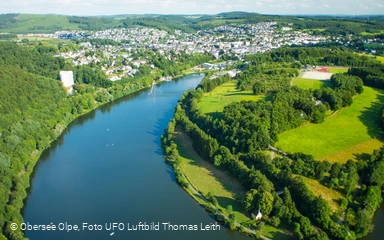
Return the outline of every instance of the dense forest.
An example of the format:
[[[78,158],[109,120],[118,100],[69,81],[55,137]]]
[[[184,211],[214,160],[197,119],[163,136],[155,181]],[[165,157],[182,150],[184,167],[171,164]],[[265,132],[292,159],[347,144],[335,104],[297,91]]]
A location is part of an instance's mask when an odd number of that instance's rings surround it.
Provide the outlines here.
[[[208,55],[195,55],[188,58],[184,55],[169,61],[157,56],[158,69],[154,71],[149,67],[144,65],[139,68],[139,72],[133,77],[128,77],[116,82],[109,81],[103,71],[95,64],[75,66],[66,62],[63,58],[53,57],[57,52],[59,46],[42,43],[30,45],[0,42],[0,80],[1,84],[0,93],[0,227],[2,231],[0,239],[24,239],[22,231],[10,231],[9,224],[13,222],[18,223],[24,222],[20,212],[24,205],[23,201],[27,195],[26,190],[29,186],[29,178],[35,164],[41,154],[63,131],[72,120],[104,103],[108,102],[149,86],[157,79],[166,74],[176,75],[193,65],[198,65],[207,60]],[[59,79],[59,70],[72,70],[74,74],[75,92],[69,96]]]
[[[269,53],[251,55],[247,57],[251,64],[237,77],[238,87],[254,91],[255,94],[270,94],[272,98],[265,100],[235,102],[225,107],[220,117],[202,114],[197,106],[204,93],[211,91],[217,86],[230,80],[225,76],[211,80],[206,76],[196,90],[187,91],[182,97],[179,104],[176,108],[174,118],[170,123],[162,138],[163,150],[167,159],[177,160],[178,156],[175,144],[172,139],[176,126],[180,126],[193,141],[193,148],[206,160],[237,178],[248,191],[244,203],[245,209],[250,212],[259,208],[269,223],[275,226],[281,221],[289,225],[296,239],[355,239],[365,236],[371,228],[370,224],[372,216],[381,203],[384,180],[384,148],[375,151],[369,160],[348,161],[344,164],[316,160],[313,156],[301,153],[292,153],[276,158],[272,161],[265,151],[278,140],[278,134],[297,127],[307,122],[319,123],[323,121],[327,110],[336,110],[353,104],[353,97],[363,92],[363,85],[378,86],[367,80],[367,76],[383,76],[376,60],[360,56],[342,48],[292,48],[275,50]],[[300,65],[309,63],[319,65],[331,64],[347,66],[352,66],[348,73],[334,74],[331,79],[333,87],[314,90],[305,90],[289,86],[284,78],[296,76]],[[339,208],[335,213],[321,196],[317,196],[307,187],[301,176],[319,181],[323,185],[343,193],[343,197],[339,203]],[[345,211],[345,222],[341,225],[336,222]],[[276,195],[275,190],[283,190],[283,195]],[[356,191],[359,180],[362,188]],[[279,67],[288,69],[283,72]]]

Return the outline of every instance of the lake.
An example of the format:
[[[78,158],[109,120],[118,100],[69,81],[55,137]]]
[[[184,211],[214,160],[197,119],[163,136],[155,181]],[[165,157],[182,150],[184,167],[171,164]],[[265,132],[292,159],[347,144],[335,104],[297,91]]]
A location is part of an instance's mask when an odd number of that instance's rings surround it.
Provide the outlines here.
[[[52,146],[44,152],[36,165],[31,180],[31,184],[23,211],[24,221],[33,224],[54,224],[57,228],[59,224],[79,225],[81,229],[84,223],[102,225],[104,230],[56,231],[26,231],[26,237],[31,240],[90,239],[234,239],[251,239],[221,226],[221,230],[211,231],[190,230],[127,231],[127,223],[134,225],[140,222],[153,223],[190,224],[195,225],[215,223],[214,219],[187,194],[176,182],[172,168],[164,162],[160,144],[160,137],[172,116],[178,100],[187,89],[194,87],[202,80],[203,75],[190,75],[175,81],[162,83],[155,86],[153,93],[149,95],[150,89],[135,93],[105,105],[75,120]],[[125,223],[125,230],[105,230],[105,223]]]

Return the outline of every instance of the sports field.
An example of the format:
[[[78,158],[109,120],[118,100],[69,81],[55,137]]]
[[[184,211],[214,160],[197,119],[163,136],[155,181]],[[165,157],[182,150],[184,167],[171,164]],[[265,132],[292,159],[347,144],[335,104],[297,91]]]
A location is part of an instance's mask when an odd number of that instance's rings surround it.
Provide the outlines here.
[[[238,102],[244,100],[254,100],[254,101],[266,98],[262,95],[255,95],[250,91],[241,91],[236,89],[237,81],[233,80],[216,87],[213,91],[204,94],[203,98],[201,100],[198,104],[199,109],[205,114],[212,114],[219,113],[219,114],[223,111],[224,107],[228,105],[233,102]]]
[[[355,159],[363,157],[367,154],[371,154],[373,150],[381,146],[382,142],[378,140],[381,136],[381,130],[378,123],[378,117],[384,101],[384,92],[379,90],[368,87],[364,87],[364,92],[354,98],[353,104],[326,118],[324,122],[320,124],[308,124],[292,130],[283,133],[279,135],[279,141],[276,145],[288,152],[301,152],[314,155],[315,158],[321,160],[325,159],[334,162],[345,162],[349,159]]]
[[[334,73],[322,72],[314,71],[310,71],[308,72],[303,72],[300,77],[301,78],[311,79],[322,80],[329,80],[333,74]]]

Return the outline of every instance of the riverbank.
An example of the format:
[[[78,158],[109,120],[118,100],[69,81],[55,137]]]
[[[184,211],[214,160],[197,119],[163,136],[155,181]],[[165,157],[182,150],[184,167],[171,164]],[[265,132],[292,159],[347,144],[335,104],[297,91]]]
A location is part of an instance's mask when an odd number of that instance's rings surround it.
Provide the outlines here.
[[[242,204],[239,200],[232,197],[231,207],[228,207],[228,198],[218,196],[223,194],[232,195],[231,191],[227,189],[213,189],[217,187],[223,187],[222,178],[226,173],[221,170],[215,170],[216,175],[209,170],[205,169],[196,162],[195,163],[197,153],[192,149],[192,142],[189,142],[190,147],[186,141],[187,137],[183,130],[180,126],[173,127],[176,123],[175,119],[172,119],[165,134],[162,137],[162,145],[165,159],[173,166],[177,181],[190,196],[209,212],[215,216],[216,220],[221,222],[231,230],[235,230],[257,239],[268,239],[272,238],[287,239],[291,239],[283,230],[267,225],[261,230],[257,230],[251,226],[255,224],[255,220],[244,214]],[[191,173],[189,167],[194,168],[199,168],[198,177]],[[217,174],[221,174],[221,179],[217,179]],[[228,181],[226,188],[230,188]],[[179,136],[184,133],[186,136]],[[210,183],[205,182],[210,180]],[[234,187],[233,183],[230,184]],[[187,151],[184,147],[188,149]]]
[[[180,126],[176,126],[173,139],[177,145],[178,152],[180,156],[178,163],[178,165],[185,178],[190,184],[192,191],[186,191],[197,201],[201,204],[199,200],[203,199],[205,203],[210,203],[205,196],[212,194],[218,200],[218,206],[215,207],[228,217],[234,213],[236,224],[239,228],[242,224],[247,225],[252,222],[252,218],[245,210],[243,204],[245,196],[245,190],[239,181],[231,176],[223,170],[218,168],[201,158],[195,151],[192,146],[192,141],[182,129]],[[282,240],[291,238],[283,230],[266,224],[263,229],[255,231],[250,228],[249,229],[260,234],[260,237],[273,238],[277,238]]]
[[[67,115],[66,117],[70,116],[70,121],[64,121],[64,117],[60,124],[62,127],[59,132],[55,133],[55,138],[51,139],[50,140],[45,148],[41,150],[36,149],[29,155],[29,159],[24,166],[17,176],[15,176],[15,181],[22,183],[16,188],[14,184],[13,194],[18,194],[20,200],[23,204],[28,196],[28,189],[30,188],[30,184],[31,176],[38,161],[44,152],[46,150],[50,148],[53,142],[57,141],[64,131],[73,122],[80,117],[85,115],[105,105],[114,101],[130,95],[141,91],[150,87],[150,85],[145,86],[137,89],[127,93],[121,96],[113,98],[113,101],[99,102],[95,101],[95,103],[93,107],[89,109],[84,109],[81,113],[77,113],[73,115]],[[24,221],[21,214],[24,210],[25,206],[24,204],[18,205],[20,209],[15,209],[19,215],[17,218],[10,221],[20,223]],[[4,231],[0,236],[1,238],[3,233],[6,237],[10,232],[6,229],[9,229],[10,220],[9,219]],[[17,234],[20,237],[24,235],[20,230],[12,231],[12,232]]]

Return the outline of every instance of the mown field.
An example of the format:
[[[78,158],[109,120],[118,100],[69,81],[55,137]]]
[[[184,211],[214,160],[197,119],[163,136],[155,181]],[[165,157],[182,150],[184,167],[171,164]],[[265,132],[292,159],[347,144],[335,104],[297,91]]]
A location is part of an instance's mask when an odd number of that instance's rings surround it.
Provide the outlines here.
[[[384,64],[384,57],[382,56],[376,56],[376,59],[380,61],[380,62]]]
[[[238,102],[244,100],[252,100],[256,101],[265,98],[265,96],[259,95],[255,95],[250,91],[241,91],[236,88],[237,81],[234,80],[223,84],[217,87],[212,91],[208,93],[204,93],[202,100],[198,104],[198,106],[201,111],[206,114],[211,114],[220,113],[223,111],[224,107],[228,105],[233,102]]]
[[[224,171],[219,170],[213,165],[202,159],[193,149],[191,140],[189,138],[180,128],[177,128],[174,138],[175,142],[178,146],[178,150],[181,157],[181,161],[179,164],[186,176],[197,189],[205,195],[210,192],[216,197],[220,205],[224,210],[228,205],[232,205],[237,221],[242,222],[250,220],[250,219],[247,215],[242,203],[245,197],[245,191],[239,182]]]
[[[47,42],[51,43],[56,44],[62,43],[69,42],[69,40],[59,39],[54,38],[40,37],[36,37],[24,36],[22,37],[18,37],[18,39],[26,39],[30,42]]]
[[[356,159],[365,157],[383,144],[379,139],[381,136],[381,131],[379,127],[378,118],[384,99],[383,91],[364,86],[364,92],[354,98],[353,104],[326,118],[324,122],[320,124],[308,124],[292,130],[280,134],[277,146],[288,152],[301,152],[311,154],[317,159],[323,160],[325,159],[331,162],[345,162],[349,159]]]
[[[333,87],[332,83],[328,80],[319,80],[313,79],[299,78],[295,78],[293,81],[293,86],[296,86],[305,89],[318,89],[328,87]]]
[[[323,185],[316,180],[301,176],[303,180],[307,185],[314,193],[317,196],[322,195],[323,199],[327,201],[331,207],[333,211],[337,211],[337,210],[339,206],[339,200],[343,197],[341,193],[335,190],[329,188]]]
[[[344,73],[348,72],[348,69],[344,68],[328,68],[329,72],[334,73]]]

